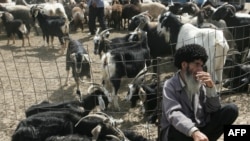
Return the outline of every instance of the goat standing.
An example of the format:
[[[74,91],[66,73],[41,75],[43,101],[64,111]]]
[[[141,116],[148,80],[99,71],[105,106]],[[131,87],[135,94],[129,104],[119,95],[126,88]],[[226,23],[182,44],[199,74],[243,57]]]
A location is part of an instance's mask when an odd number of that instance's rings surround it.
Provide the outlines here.
[[[0,14],[0,16],[2,20],[6,30],[8,39],[7,44],[8,46],[9,44],[10,37],[12,37],[13,43],[14,45],[15,43],[15,35],[16,33],[21,40],[22,38],[22,46],[24,46],[24,35],[28,40],[29,45],[30,47],[29,33],[23,21],[19,19],[14,19],[14,18],[11,13],[7,12],[3,12],[5,13]]]
[[[75,80],[77,86],[77,90],[76,92],[80,97],[81,95],[80,89],[79,87],[80,79],[84,76],[85,76],[90,79],[91,79],[90,70],[90,60],[89,56],[87,52],[83,46],[79,41],[68,38],[67,40],[66,38],[66,46],[68,46],[66,57],[66,66],[67,76],[66,80],[65,85],[68,85],[69,75],[69,71],[71,67],[72,69],[72,74]]]

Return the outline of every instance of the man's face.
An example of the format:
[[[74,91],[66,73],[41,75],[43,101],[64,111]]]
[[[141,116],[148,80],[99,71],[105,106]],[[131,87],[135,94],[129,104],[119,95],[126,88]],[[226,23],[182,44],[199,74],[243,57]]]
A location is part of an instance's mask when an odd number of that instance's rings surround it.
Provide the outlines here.
[[[197,77],[196,76],[197,72],[202,71],[203,71],[203,63],[200,59],[189,63],[185,62],[186,63],[182,69],[183,75],[186,83],[187,89],[187,90],[190,94],[194,94],[194,93],[198,92],[201,85],[201,84]]]

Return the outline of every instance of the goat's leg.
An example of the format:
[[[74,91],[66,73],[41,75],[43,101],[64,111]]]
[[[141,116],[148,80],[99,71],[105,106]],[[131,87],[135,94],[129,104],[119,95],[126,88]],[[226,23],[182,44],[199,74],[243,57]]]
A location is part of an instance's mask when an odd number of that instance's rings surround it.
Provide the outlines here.
[[[80,84],[79,77],[75,77],[75,80],[77,88],[76,93],[80,98],[81,100],[81,98],[80,85],[79,87]]]
[[[51,36],[51,45],[54,50],[54,43],[53,45],[54,40],[54,36]]]
[[[68,69],[67,71],[67,75],[65,83],[65,86],[68,86],[69,85],[68,81],[69,83],[69,73],[70,73]]]
[[[64,41],[63,42],[63,37],[58,37],[59,41],[61,45],[61,53],[59,54],[63,55],[64,53],[64,49],[65,51],[66,45]]]
[[[48,46],[47,45],[46,38],[45,39],[45,34],[43,34],[44,47]]]
[[[13,44],[15,44],[15,35],[13,34],[11,35],[13,40]]]
[[[29,34],[26,34],[26,37],[28,41],[29,46],[31,46]]]
[[[117,94],[119,87],[120,89],[121,78],[114,78],[114,80],[111,80],[112,86],[112,90],[113,104],[115,109],[119,111],[120,111],[120,108],[118,102],[118,98]]]
[[[24,47],[25,41],[23,37],[22,40],[22,47]]]

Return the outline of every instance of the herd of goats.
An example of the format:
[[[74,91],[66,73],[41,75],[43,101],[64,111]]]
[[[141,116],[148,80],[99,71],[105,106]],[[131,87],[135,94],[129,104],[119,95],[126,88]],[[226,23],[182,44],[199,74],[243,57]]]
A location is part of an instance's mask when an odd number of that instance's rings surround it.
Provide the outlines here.
[[[127,140],[136,141],[145,141],[149,139],[132,131],[126,130],[122,130],[118,127],[123,123],[123,119],[116,119],[109,115],[103,112],[91,112],[98,105],[102,111],[107,109],[108,105],[112,103],[115,109],[120,110],[117,94],[123,77],[133,78],[133,81],[128,86],[128,92],[126,99],[131,102],[131,108],[135,107],[139,100],[142,104],[142,111],[149,123],[157,123],[159,113],[157,113],[157,102],[159,105],[158,91],[162,84],[157,81],[157,57],[163,57],[172,56],[176,49],[188,44],[199,44],[205,48],[209,56],[206,66],[207,71],[211,73],[218,89],[222,94],[225,91],[220,91],[222,87],[227,88],[229,92],[247,92],[250,77],[249,73],[250,67],[248,63],[249,57],[248,53],[250,41],[250,13],[243,13],[244,9],[244,5],[232,3],[217,4],[209,0],[201,4],[197,4],[192,1],[184,3],[171,2],[166,3],[148,1],[132,0],[129,2],[125,0],[121,1],[115,0],[111,2],[105,1],[105,17],[110,28],[102,31],[98,29],[93,37],[94,47],[94,54],[99,55],[102,65],[102,84],[92,84],[88,89],[88,94],[85,98],[81,97],[80,84],[81,79],[85,76],[91,80],[90,70],[91,60],[87,51],[81,42],[70,37],[70,33],[80,28],[83,32],[83,27],[88,21],[88,8],[85,1],[75,1],[75,0],[55,2],[52,0],[46,2],[38,0],[16,0],[15,4],[2,3],[6,0],[1,0],[0,9],[0,24],[2,24],[7,34],[8,39],[7,46],[11,38],[15,44],[15,33],[23,41],[21,46],[25,46],[25,38],[30,46],[29,35],[31,28],[39,35],[38,27],[41,29],[44,42],[46,46],[53,45],[53,36],[58,37],[61,47],[62,55],[66,49],[66,66],[67,74],[66,85],[68,82],[70,69],[72,69],[72,74],[76,83],[77,89],[76,93],[80,96],[80,100],[71,101],[60,103],[53,103],[46,101],[29,107],[25,112],[26,118],[20,121],[12,136],[12,141],[87,141],[91,140],[98,141],[123,141]],[[110,30],[120,30],[124,29],[128,31],[123,37],[115,37],[110,39]],[[145,83],[146,76],[152,76],[151,83]],[[149,72],[148,66],[152,66],[152,72]]]

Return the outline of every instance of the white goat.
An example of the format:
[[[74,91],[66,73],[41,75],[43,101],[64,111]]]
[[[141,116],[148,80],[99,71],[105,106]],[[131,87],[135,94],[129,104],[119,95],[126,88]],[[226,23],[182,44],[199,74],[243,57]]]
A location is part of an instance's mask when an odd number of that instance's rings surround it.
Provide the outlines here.
[[[168,8],[164,5],[158,2],[145,3],[141,3],[140,0],[139,1],[139,2],[135,4],[135,5],[139,7],[141,12],[149,11],[147,12],[153,17],[152,20],[153,21],[154,19],[158,19],[157,18],[160,14],[165,12],[168,11]]]
[[[222,30],[215,29],[209,28],[198,28],[193,25],[188,23],[184,24],[183,24],[179,21],[175,15],[169,12],[166,12],[159,17],[158,32],[162,32],[166,37],[166,32],[168,32],[170,28],[170,39],[172,43],[176,43],[176,50],[185,45],[190,44],[198,44],[204,47],[209,57],[207,63],[206,62],[208,72],[213,76],[213,80],[219,82],[219,85],[217,85],[217,89],[221,87],[223,68],[229,48],[229,46],[225,38]]]
[[[42,9],[41,13],[45,14],[49,16],[61,16],[65,18],[65,19],[69,19],[68,18],[65,11],[64,6],[60,3],[53,0],[49,0],[48,2],[39,4],[37,5],[42,8]]]

